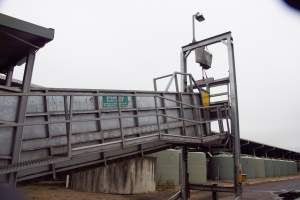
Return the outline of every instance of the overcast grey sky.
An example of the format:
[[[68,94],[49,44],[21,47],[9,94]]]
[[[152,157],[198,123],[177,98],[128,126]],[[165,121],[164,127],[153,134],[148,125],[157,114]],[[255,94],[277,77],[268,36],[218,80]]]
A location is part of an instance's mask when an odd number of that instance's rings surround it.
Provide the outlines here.
[[[299,139],[300,97],[299,61],[300,57],[300,15],[290,10],[279,1],[263,0],[242,1],[238,0],[219,1],[199,0],[182,1],[178,0],[115,0],[105,1],[53,0],[49,1],[31,0],[0,0],[0,9],[2,13],[41,25],[55,29],[55,40],[38,52],[33,78],[34,83],[52,87],[92,88],[107,89],[129,89],[152,90],[152,78],[179,70],[179,54],[181,46],[191,41],[191,15],[198,11],[204,14],[206,21],[197,25],[197,40],[231,30],[234,38],[240,111],[241,137],[277,146],[300,151]],[[219,75],[225,74],[221,66],[227,66],[224,47],[218,47],[210,49],[214,55],[213,71]],[[200,70],[195,67],[191,69],[195,76],[199,77]]]

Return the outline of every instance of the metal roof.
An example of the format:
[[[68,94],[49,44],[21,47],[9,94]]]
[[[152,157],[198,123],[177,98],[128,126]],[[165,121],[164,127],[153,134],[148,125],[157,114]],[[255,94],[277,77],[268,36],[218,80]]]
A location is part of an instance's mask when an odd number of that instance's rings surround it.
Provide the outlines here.
[[[241,137],[241,153],[246,154],[260,156],[265,156],[273,158],[283,158],[287,159],[300,160],[300,153],[295,151],[282,148],[271,145],[261,143],[254,141],[253,141],[246,139],[242,139]]]
[[[300,160],[300,152],[295,151],[274,146],[269,144],[265,144],[254,141],[253,141],[246,139],[240,138],[240,146],[241,154],[251,155],[261,157],[277,158],[281,159],[285,159]],[[213,153],[217,153],[227,151],[225,152],[230,151],[231,147],[230,140],[230,138],[227,138],[220,142],[221,143],[211,145],[207,147],[204,147],[203,151],[210,151]]]
[[[14,86],[21,87],[22,85],[22,81],[18,79],[13,78],[12,81],[12,85]],[[44,86],[31,83],[31,88],[39,88],[41,89],[46,88]],[[1,74],[0,75],[0,84],[4,84],[5,82],[6,76],[5,76]]]
[[[8,16],[0,13],[0,44],[1,42],[0,49],[0,73],[6,72],[7,69],[16,65],[19,65],[23,63],[29,51],[35,50],[35,51],[44,46],[49,41],[53,40],[54,36],[54,29],[49,28],[45,28],[37,25]]]

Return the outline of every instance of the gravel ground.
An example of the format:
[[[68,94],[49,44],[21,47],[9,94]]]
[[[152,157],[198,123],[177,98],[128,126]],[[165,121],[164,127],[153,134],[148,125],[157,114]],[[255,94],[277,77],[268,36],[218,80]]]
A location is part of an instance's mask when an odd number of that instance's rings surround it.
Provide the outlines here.
[[[151,200],[155,199],[160,200],[165,200],[172,196],[177,190],[173,189],[168,189],[151,193],[135,195],[117,195],[97,193],[80,192],[71,190],[69,189],[65,189],[62,185],[50,184],[33,184],[29,185],[20,187],[21,192],[23,192],[27,200]],[[191,191],[191,199],[193,200],[200,199],[207,200],[211,199],[211,193],[206,192]],[[223,194],[220,196],[228,196],[228,194]]]
[[[166,189],[151,193],[135,195],[115,195],[109,194],[91,193],[75,191],[69,189],[65,189],[64,185],[60,184],[46,183],[38,183],[18,187],[22,193],[23,192],[27,200],[154,200],[152,199],[163,200],[167,199],[178,190],[174,189]],[[244,187],[243,200],[264,200],[283,199],[279,198],[279,194],[291,191],[295,191],[300,190],[300,177],[279,178],[264,179],[248,181],[248,182]],[[207,192],[193,191],[191,193],[191,200],[211,200],[211,193]],[[229,200],[234,199],[232,195],[224,193],[219,195],[220,200]],[[292,200],[297,198],[287,198],[284,200]]]

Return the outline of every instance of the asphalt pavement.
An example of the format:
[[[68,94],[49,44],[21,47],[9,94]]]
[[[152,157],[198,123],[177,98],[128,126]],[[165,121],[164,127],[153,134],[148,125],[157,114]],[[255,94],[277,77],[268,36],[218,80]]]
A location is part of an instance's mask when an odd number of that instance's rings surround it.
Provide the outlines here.
[[[255,185],[245,186],[243,192],[243,200],[269,200],[278,199],[289,200],[300,199],[300,179],[293,179],[291,180],[277,181],[275,182],[263,183]]]

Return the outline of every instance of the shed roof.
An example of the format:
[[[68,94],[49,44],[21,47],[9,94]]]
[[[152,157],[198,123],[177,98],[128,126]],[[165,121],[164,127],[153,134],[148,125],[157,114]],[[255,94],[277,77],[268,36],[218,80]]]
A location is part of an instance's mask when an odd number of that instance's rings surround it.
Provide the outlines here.
[[[17,65],[23,64],[28,53],[30,51],[39,49],[54,38],[54,29],[47,28],[24,21],[16,18],[5,15],[0,13],[0,72],[5,72],[8,68],[13,67]]]

